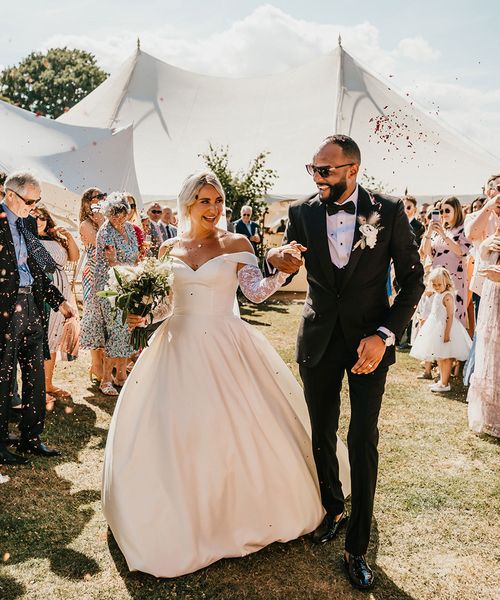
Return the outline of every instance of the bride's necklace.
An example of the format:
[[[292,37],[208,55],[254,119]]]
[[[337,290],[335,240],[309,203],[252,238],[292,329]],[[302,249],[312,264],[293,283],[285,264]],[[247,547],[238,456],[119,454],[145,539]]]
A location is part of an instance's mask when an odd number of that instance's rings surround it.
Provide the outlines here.
[[[191,255],[195,261],[192,266],[196,269],[200,267],[199,259],[198,255],[200,250],[210,245],[209,242],[219,240],[227,235],[227,232],[224,232],[220,235],[206,238],[202,241],[194,240],[190,242],[183,240],[184,247],[187,253]]]

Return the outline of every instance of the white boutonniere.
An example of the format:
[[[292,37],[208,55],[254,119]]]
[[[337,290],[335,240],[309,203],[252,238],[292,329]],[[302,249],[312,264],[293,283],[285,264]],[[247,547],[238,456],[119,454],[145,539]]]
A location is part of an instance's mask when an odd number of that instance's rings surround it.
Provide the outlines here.
[[[361,234],[361,237],[352,249],[354,250],[359,246],[362,250],[367,246],[372,249],[375,247],[377,240],[378,233],[383,229],[379,224],[380,218],[380,214],[377,212],[373,212],[367,217],[360,215],[358,218],[359,226],[359,230]]]

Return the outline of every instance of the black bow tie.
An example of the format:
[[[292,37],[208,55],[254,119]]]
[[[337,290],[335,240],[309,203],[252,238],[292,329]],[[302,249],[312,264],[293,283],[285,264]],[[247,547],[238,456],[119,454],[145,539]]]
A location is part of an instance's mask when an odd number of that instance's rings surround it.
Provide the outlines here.
[[[330,202],[325,202],[328,215],[334,215],[339,212],[344,211],[349,214],[356,214],[356,207],[353,201],[349,201],[341,204],[338,204]]]

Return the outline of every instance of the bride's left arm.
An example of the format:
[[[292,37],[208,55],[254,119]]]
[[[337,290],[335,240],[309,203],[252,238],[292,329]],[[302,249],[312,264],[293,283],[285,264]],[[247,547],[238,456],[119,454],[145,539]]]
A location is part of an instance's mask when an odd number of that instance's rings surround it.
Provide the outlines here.
[[[240,288],[244,295],[251,301],[257,303],[262,302],[269,297],[281,287],[288,277],[286,273],[280,272],[268,277],[263,277],[259,267],[253,265],[245,264],[238,269],[238,277]]]

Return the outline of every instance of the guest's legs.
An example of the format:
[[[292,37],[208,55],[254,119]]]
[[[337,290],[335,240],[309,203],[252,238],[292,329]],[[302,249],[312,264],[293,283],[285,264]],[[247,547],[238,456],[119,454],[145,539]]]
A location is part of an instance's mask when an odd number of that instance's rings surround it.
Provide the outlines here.
[[[45,383],[43,346],[44,332],[41,319],[32,296],[27,295],[23,301],[21,310],[19,314],[23,320],[24,324],[20,329],[20,333],[18,345],[18,358],[22,375],[22,403],[23,407],[21,420],[19,426],[22,441],[36,440],[43,431],[45,415]]]

